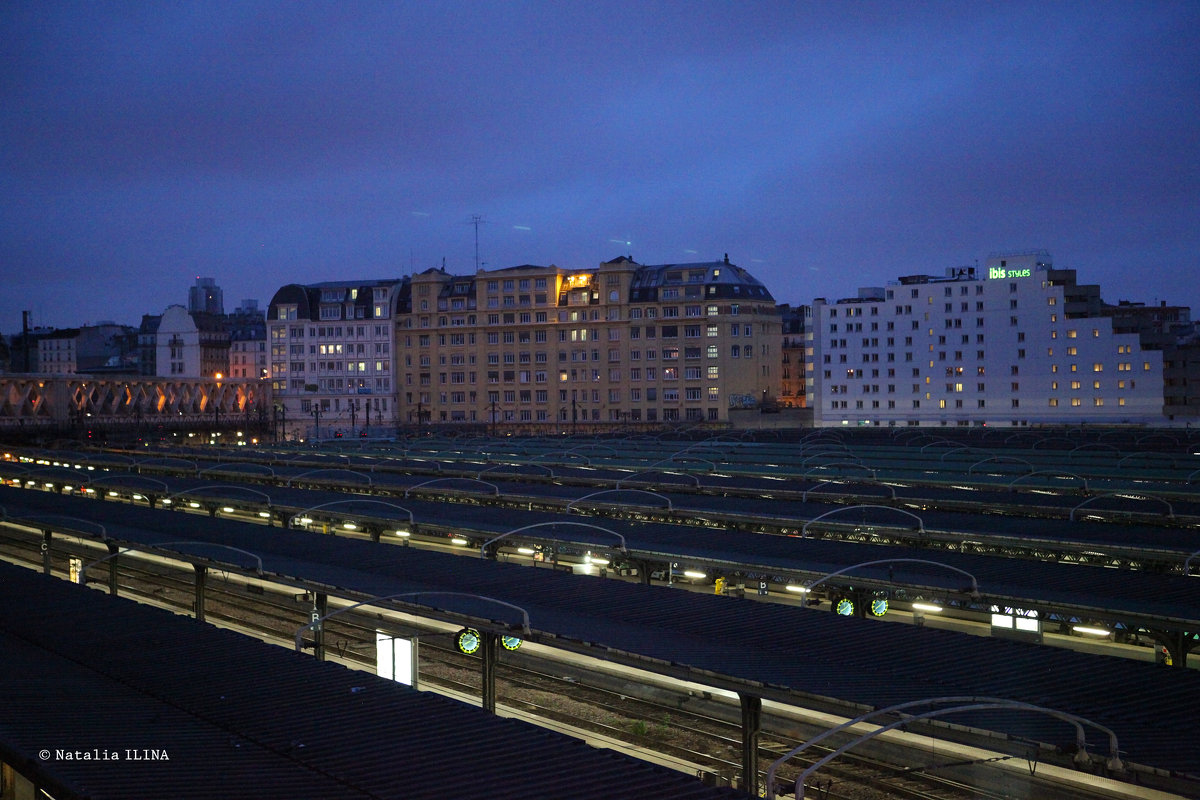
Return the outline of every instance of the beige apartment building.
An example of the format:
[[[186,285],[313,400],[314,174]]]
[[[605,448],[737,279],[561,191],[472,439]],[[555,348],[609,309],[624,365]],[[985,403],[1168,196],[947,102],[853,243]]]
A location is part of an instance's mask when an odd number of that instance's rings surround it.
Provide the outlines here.
[[[402,425],[486,425],[497,431],[577,431],[676,423],[727,422],[730,408],[750,407],[775,397],[779,386],[781,327],[775,300],[761,283],[730,261],[646,266],[624,257],[584,270],[528,265],[461,276],[435,269],[392,282],[365,282],[377,289],[387,283],[393,302],[373,314],[374,325],[385,318],[394,324],[394,399],[383,423]],[[336,332],[351,330],[334,316],[354,310],[354,302],[332,297],[332,283],[314,287],[285,287],[273,302],[267,319],[273,346],[280,354],[337,350]],[[294,416],[317,403],[337,416],[363,387],[336,372],[347,365],[327,358],[312,365],[325,380],[313,383],[310,368],[297,380],[298,363],[288,365],[290,378],[276,381],[278,399],[295,402]],[[316,300],[302,310],[285,300],[306,295]],[[340,387],[345,397],[325,396]],[[319,299],[321,291],[332,299],[327,305]],[[349,284],[336,284],[349,297]],[[384,375],[372,375],[382,389]],[[285,324],[279,313],[293,315]]]

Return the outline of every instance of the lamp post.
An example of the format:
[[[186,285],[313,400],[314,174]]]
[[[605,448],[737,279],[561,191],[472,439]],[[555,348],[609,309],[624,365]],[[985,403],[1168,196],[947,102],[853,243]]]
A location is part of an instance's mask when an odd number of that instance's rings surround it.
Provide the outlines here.
[[[313,437],[314,441],[319,441],[319,429],[320,411],[321,411],[319,402],[315,402],[313,406],[314,426],[314,432]]]

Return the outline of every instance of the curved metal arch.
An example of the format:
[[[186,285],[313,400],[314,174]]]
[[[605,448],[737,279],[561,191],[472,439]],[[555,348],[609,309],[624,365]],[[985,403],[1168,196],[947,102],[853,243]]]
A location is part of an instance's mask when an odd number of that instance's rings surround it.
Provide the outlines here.
[[[402,506],[388,502],[370,499],[347,499],[333,501],[305,509],[292,515],[289,519],[289,525],[309,512],[316,511],[336,506],[347,505],[380,505],[398,509],[409,515],[409,526],[415,525],[415,519],[412,511]]]
[[[81,484],[85,486],[90,486],[94,485],[103,486],[119,478],[131,478],[137,481],[143,481],[155,483],[161,487],[161,491],[166,495],[170,492],[170,488],[168,484],[156,478],[133,473],[125,473],[114,475],[101,475],[85,481]]]
[[[1034,442],[1031,449],[1034,450],[1048,449],[1039,446],[1057,442],[1064,442],[1072,446],[1074,443],[1071,439],[1064,436],[1047,436],[1040,438]]]
[[[821,450],[808,455],[801,459],[797,466],[804,468],[811,461],[822,457],[839,458],[843,458],[848,455],[850,459],[861,463],[861,459],[853,455],[850,451],[843,447],[843,448],[834,451],[826,450]]]
[[[578,453],[584,450],[592,451],[607,450],[612,455],[618,455],[618,451],[611,447],[597,443],[586,443],[572,448],[564,452],[571,453]]]
[[[1091,442],[1079,445],[1072,449],[1068,454],[1069,457],[1079,451],[1095,451],[1114,452],[1119,454],[1121,450],[1115,446],[1107,443],[1096,441],[1098,442]]]
[[[980,599],[977,578],[972,574],[954,566],[931,560],[915,558],[893,558],[891,559],[882,559],[858,563],[825,575],[812,583],[805,584],[809,591],[828,580],[861,567],[900,563],[917,563],[938,566],[963,575],[969,578],[971,583],[969,592],[974,600]]]
[[[978,454],[978,451],[972,446],[960,444],[956,444],[955,446],[947,449],[940,458],[939,461],[945,461],[947,456],[966,451],[966,455]]]
[[[931,439],[935,438],[925,430],[919,427],[905,427],[891,428],[891,434],[892,438],[897,440],[902,439],[927,437]]]
[[[124,553],[151,548],[184,545],[198,545],[235,551],[251,557],[257,561],[256,574],[261,577],[264,573],[261,556],[241,548],[217,543],[198,540],[179,540],[175,541],[146,543],[140,543],[136,546],[125,547],[94,561],[84,565],[80,570],[81,574],[88,568]]]
[[[966,446],[945,438],[934,438],[933,440],[921,446],[921,452],[923,452],[930,447],[941,446],[948,446],[956,448]]]
[[[802,444],[810,439],[829,439],[839,443],[843,443],[841,435],[833,429],[829,428],[820,428],[800,438],[799,441]]]
[[[558,463],[564,465],[571,461],[576,460],[582,461],[585,466],[592,466],[591,461],[584,455],[567,451],[552,451],[548,452],[544,452],[531,458],[531,463],[538,463],[544,459],[556,459],[554,463]]]
[[[717,468],[716,464],[710,460],[698,456],[692,455],[685,458],[680,457],[687,453],[686,447],[684,450],[677,451],[666,458],[650,464],[648,468],[652,469],[661,465],[684,465],[690,462],[698,462],[707,465],[709,472],[714,472]]]
[[[1036,443],[1040,441],[1044,438],[1034,433],[1027,431],[1019,431],[1008,435],[1004,441],[1005,445],[1014,440],[1025,439],[1029,439]]]
[[[1012,456],[994,456],[986,458],[971,465],[968,470],[968,475],[972,474],[975,468],[991,462],[1004,463],[1017,463],[1022,464],[1028,468],[1029,472],[1023,474],[1030,474],[1034,472],[1034,467],[1031,462]]]
[[[37,475],[56,475],[63,478],[68,478],[85,477],[86,473],[74,469],[70,467],[60,466],[35,466],[31,468],[22,469],[20,464],[15,464],[18,468],[18,472],[13,474],[22,478],[27,478]],[[77,480],[78,483],[86,483],[86,480]]]
[[[802,538],[805,537],[808,529],[812,524],[830,516],[843,513],[855,509],[878,509],[891,511],[901,513],[918,521],[918,532],[924,534],[925,530],[923,520],[920,516],[903,509],[887,506],[868,504],[858,504],[858,505],[842,507],[828,511],[806,522],[802,528],[801,532]]]
[[[1126,461],[1131,459],[1140,458],[1144,459],[1148,461],[1156,459],[1170,459],[1173,463],[1176,455],[1168,453],[1162,453],[1151,451],[1138,451],[1129,454],[1121,458],[1117,463],[1118,467],[1123,466]]]
[[[819,759],[797,776],[794,795],[799,800],[804,798],[804,781],[812,772],[853,747],[888,731],[912,722],[965,711],[1002,709],[1024,710],[1047,714],[1070,724],[1076,729],[1077,760],[1086,757],[1086,738],[1083,731],[1083,723],[1103,731],[1109,738],[1109,767],[1116,772],[1124,768],[1119,756],[1119,745],[1115,733],[1107,727],[1077,715],[1028,703],[998,698],[961,696],[957,697],[932,698],[898,704],[886,708],[874,710],[825,731],[778,758],[768,770],[766,784],[766,797],[770,800],[775,798],[775,775],[779,766],[799,753],[831,736],[885,714],[900,713],[901,719],[866,733]],[[955,703],[956,705],[915,715],[903,714],[905,709],[934,703]]]
[[[117,463],[122,463],[130,466],[135,464],[136,460],[131,456],[121,453],[101,451],[98,453],[93,454],[89,460],[94,463],[104,461],[110,459]]]
[[[441,596],[456,596],[488,601],[520,612],[522,616],[522,631],[527,636],[531,633],[531,629],[528,612],[523,608],[507,602],[488,596],[462,592],[432,591],[419,591],[415,592],[406,592],[371,598],[336,610],[309,622],[296,630],[295,637],[295,648],[298,653],[302,651],[302,635],[305,630],[311,630],[330,618],[366,605],[376,605],[384,601],[397,599],[403,597]],[[425,605],[418,602],[413,605]]]
[[[616,493],[632,493],[647,494],[665,500],[667,511],[673,511],[673,503],[669,498],[659,493],[651,491],[638,489],[606,489],[590,493],[569,502],[565,508],[568,513],[572,510],[572,506],[585,500],[602,495]]]
[[[836,483],[837,481],[827,480],[819,483],[810,489],[805,490],[802,494],[801,502],[807,502],[809,494],[816,491],[822,487]],[[890,496],[893,500],[897,498],[895,487],[877,480],[872,480],[870,484],[880,486],[890,491]]]
[[[718,434],[697,442],[697,445],[709,445],[717,443],[726,444],[731,444],[736,447],[745,444],[744,440],[733,437],[727,434]]]
[[[333,468],[321,468],[310,470],[294,476],[289,479],[286,484],[290,488],[294,481],[313,475],[320,473],[348,473],[366,479],[368,488],[373,486],[373,481],[370,475],[347,469]]]
[[[1164,439],[1177,446],[1180,444],[1179,440],[1168,434],[1161,432],[1154,432],[1138,437],[1135,441],[1135,445],[1141,445],[1144,441],[1152,440],[1157,438]]]
[[[246,492],[260,496],[266,500],[268,508],[272,507],[273,503],[269,495],[262,491],[238,485],[229,484],[225,485],[220,484],[216,484],[186,489],[166,496],[163,501],[169,500],[173,503],[175,498],[188,496],[198,492],[213,489],[223,489]]]
[[[405,490],[403,497],[408,498],[411,491],[417,489],[435,484],[453,481],[463,481],[481,484],[491,488],[493,496],[500,497],[500,492],[499,487],[495,484],[475,478],[465,477],[444,477],[432,479],[409,487]]]
[[[876,470],[860,462],[842,461],[836,461],[823,464],[819,464],[811,468],[812,471],[833,468],[849,467],[861,469],[869,473],[873,480],[877,480],[878,476]],[[806,469],[806,474],[810,471]]]
[[[817,457],[824,455],[848,457],[857,459],[852,450],[841,441],[833,440],[820,440],[814,443],[801,445],[800,454],[805,454],[805,460]]]
[[[166,467],[177,466],[181,464],[185,464],[190,466],[193,472],[198,472],[199,467],[197,462],[186,459],[164,456],[158,456],[135,461],[133,465],[139,469],[143,466],[162,466]]]
[[[56,520],[69,520],[76,523],[81,523],[94,526],[99,529],[101,540],[105,541],[108,539],[106,527],[100,523],[68,515],[46,514],[39,514],[24,516],[9,516],[6,509],[0,519],[10,523],[23,524],[27,522],[52,522]]]
[[[1089,497],[1070,510],[1069,521],[1075,521],[1075,515],[1077,511],[1095,501],[1108,497],[1120,497],[1124,499],[1131,499],[1127,496],[1117,492],[1108,492]],[[1137,499],[1158,501],[1167,507],[1167,512],[1166,516],[1169,520],[1174,518],[1173,507],[1171,503],[1162,498],[1151,496],[1144,496]]]
[[[1185,560],[1182,572],[1185,577],[1190,576],[1191,564],[1192,561],[1195,557],[1200,556],[1200,550],[1197,550],[1189,555]]]
[[[672,472],[668,470],[645,470],[632,474],[618,481],[615,488],[622,489],[622,484],[635,478],[642,475],[661,474],[668,474],[691,478],[694,482],[694,486],[699,487],[701,484],[698,477],[690,473],[684,472]]]
[[[1084,492],[1089,491],[1089,486],[1086,478],[1077,474],[1063,471],[1045,470],[1038,470],[1032,472],[1026,473],[1016,477],[1007,485],[1007,489],[1012,490],[1016,483],[1026,478],[1043,475],[1047,475],[1055,477],[1071,477],[1082,481]]]
[[[555,477],[554,471],[547,465],[535,463],[527,464],[496,464],[479,471],[476,475],[477,480],[484,474],[505,467],[511,468],[523,466],[539,468],[546,470],[546,477]],[[516,475],[521,473],[512,473]]]
[[[622,534],[593,524],[564,521],[552,521],[523,526],[506,532],[483,543],[481,547],[481,557],[486,558],[489,546],[510,535],[534,529],[558,526],[564,526],[581,527],[599,531],[612,535],[619,539],[621,552],[628,554],[625,538]]]
[[[270,467],[266,465],[253,462],[223,462],[204,469],[197,472],[197,477],[204,475],[222,468],[234,467],[245,468],[252,468],[267,471],[259,474],[268,474],[272,477],[276,476],[275,471]]]

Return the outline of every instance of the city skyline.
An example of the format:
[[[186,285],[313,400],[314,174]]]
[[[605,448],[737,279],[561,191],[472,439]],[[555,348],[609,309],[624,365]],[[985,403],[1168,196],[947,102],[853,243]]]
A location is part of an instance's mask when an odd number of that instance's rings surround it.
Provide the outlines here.
[[[768,4],[750,8],[610,3],[562,9],[538,3],[446,10],[437,6],[289,7],[254,2],[175,8],[8,4],[0,11],[6,53],[0,108],[0,184],[9,200],[0,212],[0,331],[19,331],[23,308],[39,326],[68,327],[109,318],[128,325],[186,299],[195,276],[213,277],[233,306],[244,297],[266,302],[282,284],[402,276],[443,264],[453,274],[474,273],[477,214],[480,267],[494,269],[529,263],[588,269],[622,254],[648,265],[729,259],[752,272],[783,304],[850,296],[860,287],[982,261],[992,251],[1045,249],[1086,283],[1100,283],[1104,299],[1197,306],[1199,49],[1192,39],[1200,14],[1192,3],[1076,4]]]

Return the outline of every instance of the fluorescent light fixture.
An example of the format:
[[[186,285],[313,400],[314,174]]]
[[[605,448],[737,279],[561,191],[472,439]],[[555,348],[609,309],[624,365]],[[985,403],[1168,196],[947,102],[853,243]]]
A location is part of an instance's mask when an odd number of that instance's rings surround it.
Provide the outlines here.
[[[260,511],[259,513],[258,511],[258,516],[262,518],[269,518],[270,516],[270,512],[264,511]]]
[[[533,548],[523,547],[519,547],[517,550],[518,553],[524,555],[531,555],[535,554],[535,550]]]
[[[609,562],[607,559],[594,557],[589,557],[589,563],[599,566],[605,566],[609,564]]]
[[[922,602],[912,602],[912,609],[929,612],[942,612],[942,607],[934,604]]]
[[[706,573],[701,571],[693,570],[686,570],[682,573],[684,577],[695,579],[703,579],[707,577]]]
[[[410,537],[411,534],[407,531],[397,530],[396,535],[400,537],[406,537],[404,538]]]
[[[132,497],[133,500],[140,500],[145,499],[142,495],[138,494],[133,494]]]
[[[235,509],[232,507],[228,506],[224,506],[221,510],[225,513],[234,513]]]
[[[353,522],[343,522],[343,528],[347,530],[357,530],[357,525]]]
[[[459,537],[455,537],[451,540],[454,545],[468,545],[468,540],[464,538]]]
[[[196,502],[189,502],[188,505],[191,508],[200,508],[200,504]]]
[[[118,495],[119,494],[115,491],[110,491],[106,494],[110,497],[117,497]]]
[[[170,505],[174,502],[169,498],[164,498],[161,502],[162,505]]]
[[[68,485],[64,485],[63,488],[64,491],[68,492],[72,491],[72,486]]]
[[[1102,628],[1078,625],[1072,626],[1072,630],[1078,633],[1096,636],[1108,636],[1111,632]]]
[[[784,589],[787,591],[799,593],[809,593],[811,590],[806,586],[795,584],[787,584]]]
[[[303,525],[309,525],[313,522],[312,518],[306,517],[300,517],[298,520],[299,523]]]

